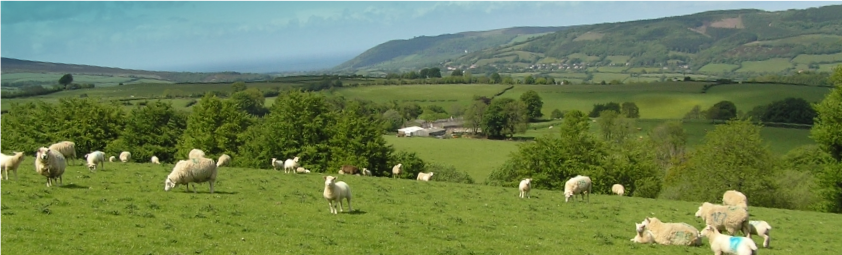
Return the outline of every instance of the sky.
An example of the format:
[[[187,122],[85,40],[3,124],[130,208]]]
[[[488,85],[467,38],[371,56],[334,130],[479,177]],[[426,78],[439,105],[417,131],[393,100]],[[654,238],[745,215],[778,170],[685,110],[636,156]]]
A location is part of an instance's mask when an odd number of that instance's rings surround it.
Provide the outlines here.
[[[111,2],[91,1],[1,1],[0,6],[0,56],[25,60],[161,71],[209,72],[220,71],[260,72],[304,71],[333,67],[387,41],[472,31],[480,31],[522,26],[567,26],[650,19],[691,14],[705,11],[748,8],[775,11],[842,4],[838,1],[811,2],[797,1],[686,1],[680,2],[594,1],[477,1],[440,2],[436,1],[249,1],[187,1],[165,2],[127,1]]]

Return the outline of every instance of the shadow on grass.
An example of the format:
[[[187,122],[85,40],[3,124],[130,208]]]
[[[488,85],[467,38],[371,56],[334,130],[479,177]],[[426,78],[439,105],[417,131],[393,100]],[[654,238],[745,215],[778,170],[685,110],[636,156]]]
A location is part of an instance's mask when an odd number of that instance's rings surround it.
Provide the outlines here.
[[[181,193],[198,194],[210,194],[210,191],[208,190],[201,191],[203,190],[201,190],[194,193],[192,190],[188,191],[181,190]],[[214,191],[213,195],[217,194],[224,195],[231,195],[238,194],[238,192],[232,192],[218,191]]]
[[[358,215],[366,214],[367,212],[357,209],[357,210],[352,211],[347,213],[347,214]]]
[[[89,186],[83,186],[75,184],[66,184],[68,185],[63,185],[58,187],[69,189],[89,189]]]

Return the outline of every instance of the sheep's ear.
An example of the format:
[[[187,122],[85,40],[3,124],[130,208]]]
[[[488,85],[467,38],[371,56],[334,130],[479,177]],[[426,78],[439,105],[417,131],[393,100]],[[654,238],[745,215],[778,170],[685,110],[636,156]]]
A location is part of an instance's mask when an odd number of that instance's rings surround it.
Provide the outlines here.
[[[327,180],[327,176],[323,176],[323,179],[326,180]]]

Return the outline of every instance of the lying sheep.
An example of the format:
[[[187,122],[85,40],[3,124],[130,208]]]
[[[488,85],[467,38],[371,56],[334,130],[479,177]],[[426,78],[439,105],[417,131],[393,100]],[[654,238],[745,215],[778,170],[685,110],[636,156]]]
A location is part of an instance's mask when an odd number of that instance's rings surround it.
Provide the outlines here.
[[[351,206],[351,189],[345,182],[341,181],[336,182],[336,177],[330,176],[325,176],[325,188],[323,194],[324,198],[328,201],[331,214],[337,214],[336,204],[339,204],[339,211],[343,212],[342,199],[346,199],[349,208],[349,212],[352,212],[353,210]]]
[[[14,152],[14,155],[7,155],[0,153],[0,168],[5,176],[5,180],[9,180],[8,173],[9,175],[9,170],[12,170],[16,179],[18,179],[17,174],[17,170],[20,164],[24,158],[24,152]]]
[[[340,174],[357,175],[361,174],[360,173],[360,171],[358,167],[350,165],[343,165],[340,169]]]
[[[566,182],[564,190],[565,202],[568,202],[569,198],[575,195],[580,194],[582,195],[582,200],[585,200],[585,196],[587,195],[587,200],[589,203],[589,195],[591,192],[592,183],[590,178],[586,176],[577,175]]]
[[[750,233],[759,235],[764,238],[763,245],[764,248],[769,248],[771,236],[770,238],[770,232],[772,228],[766,221],[759,221],[753,220],[749,221],[750,229]]]
[[[197,193],[195,183],[209,182],[210,189],[210,193],[214,193],[214,185],[217,174],[217,167],[214,160],[206,158],[193,158],[195,159],[184,160],[180,160],[174,167],[172,171],[165,180],[165,191],[168,191],[180,184],[186,185],[186,190],[190,191],[188,186],[192,183],[194,193]]]
[[[129,161],[131,157],[131,153],[127,151],[123,151],[119,156],[121,162],[125,163]]]
[[[51,150],[56,151],[62,154],[65,159],[69,161],[70,160],[76,159],[75,143],[70,141],[64,141],[57,143],[53,144],[48,147]]]
[[[273,170],[278,170],[278,168],[282,168],[284,162],[282,161],[277,160],[277,158],[272,158],[271,164],[273,168]]]
[[[723,195],[722,204],[728,206],[738,206],[746,208],[748,208],[747,204],[747,200],[746,196],[742,193],[738,191],[734,190],[727,190]]]
[[[362,175],[365,176],[372,176],[372,172],[368,169],[367,168],[363,168],[362,171]]]
[[[654,242],[663,245],[679,245],[698,246],[702,244],[701,240],[701,236],[698,230],[694,227],[685,223],[665,223],[654,217],[648,217],[640,224],[647,230],[651,231]]]
[[[231,156],[227,155],[228,154],[224,154],[220,156],[217,162],[217,167],[220,167],[229,165],[231,161]]]
[[[97,165],[101,165],[104,171],[105,153],[101,151],[95,151],[85,155],[85,158],[87,163],[87,167],[88,167],[90,171],[96,171]]]
[[[311,171],[302,167],[298,167],[296,170],[296,173],[302,174],[303,173],[307,173],[307,174],[311,173]]]
[[[640,243],[645,244],[654,243],[654,235],[651,230],[649,230],[645,229],[645,225],[642,223],[635,223],[636,227],[636,236],[629,240],[635,243]]]
[[[35,167],[35,171],[39,174],[46,177],[46,186],[51,187],[55,181],[56,182],[60,183],[59,186],[63,184],[62,176],[66,168],[66,161],[63,155],[57,151],[55,151],[45,147],[40,147],[36,154]]]
[[[188,159],[200,158],[204,158],[205,157],[205,153],[202,150],[193,148],[195,149],[193,149],[191,150],[188,155]]]
[[[753,240],[746,237],[742,237],[726,235],[720,233],[717,228],[711,225],[707,225],[701,232],[701,235],[708,238],[711,248],[715,255],[719,255],[723,253],[742,255],[756,255],[757,247]]]
[[[519,192],[520,190],[519,198],[525,198],[523,197],[530,198],[529,193],[531,189],[531,178],[527,178],[522,180],[519,185]]]
[[[401,174],[402,170],[402,163],[396,164],[398,165],[393,166],[392,171],[392,177],[395,178],[399,175]]]
[[[432,177],[434,174],[434,172],[425,173],[421,172],[419,172],[417,178],[417,180],[424,181],[429,181]]]
[[[110,156],[109,158],[109,162],[115,162],[116,158],[115,156]]]
[[[299,166],[298,161],[299,163],[299,157],[295,157],[292,159],[288,159],[285,161],[283,166],[284,168],[285,173],[293,172],[294,174],[294,170]]]
[[[624,194],[624,186],[620,184],[614,184],[612,187],[612,193],[616,194],[620,196],[623,196]]]
[[[152,156],[150,161],[152,162],[150,163],[157,164],[161,164],[158,157],[156,156]]]
[[[737,206],[730,206],[716,205],[705,201],[695,214],[695,216],[703,219],[706,225],[711,225],[717,228],[717,230],[723,229],[728,231],[729,235],[733,235],[738,231],[742,230],[745,235],[750,238],[750,231],[749,216],[748,212],[745,208]]]

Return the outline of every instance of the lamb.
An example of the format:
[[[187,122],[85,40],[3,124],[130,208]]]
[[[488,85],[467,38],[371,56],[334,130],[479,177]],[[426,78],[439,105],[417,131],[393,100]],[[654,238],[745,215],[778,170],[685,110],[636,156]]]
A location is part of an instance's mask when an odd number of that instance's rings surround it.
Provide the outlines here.
[[[365,176],[372,176],[372,172],[368,169],[367,168],[363,168],[362,171],[362,175]]]
[[[14,152],[14,155],[7,155],[0,153],[0,170],[2,170],[5,176],[5,180],[9,180],[8,174],[11,169],[14,173],[15,179],[17,179],[17,170],[20,164],[24,160],[24,156],[23,152]]]
[[[419,172],[417,178],[417,180],[424,181],[429,181],[434,174],[434,172],[425,173],[421,172]]]
[[[307,174],[311,173],[311,171],[302,167],[298,167],[296,170],[296,173],[300,173],[298,174],[305,173],[309,173]]]
[[[285,162],[277,160],[277,158],[272,158],[271,164],[273,168],[273,170],[279,170],[277,169],[283,167],[283,163]]]
[[[189,190],[189,186],[192,182],[194,194],[196,191],[195,183],[209,182],[210,190],[211,195],[214,191],[214,185],[217,174],[217,167],[214,160],[206,158],[193,158],[195,159],[184,160],[180,160],[174,167],[172,171],[165,180],[165,191],[168,191],[180,184],[186,185],[186,190]]]
[[[36,172],[46,177],[46,186],[51,187],[54,182],[59,182],[61,186],[63,182],[62,176],[65,171],[66,165],[66,161],[63,155],[59,152],[45,147],[40,147],[36,153],[35,168]]]
[[[636,236],[629,240],[635,243],[649,244],[654,242],[654,235],[651,230],[649,230],[645,229],[645,225],[642,223],[635,223],[636,227]]]
[[[231,156],[227,155],[228,154],[224,154],[220,156],[217,162],[217,167],[220,167],[229,165],[231,161]]]
[[[568,202],[569,198],[575,195],[580,194],[582,195],[582,200],[584,200],[587,194],[587,200],[589,203],[589,194],[591,193],[592,183],[590,178],[586,176],[577,175],[566,182],[564,192],[565,198],[565,202]]]
[[[747,237],[742,237],[720,234],[716,227],[708,225],[701,231],[701,235],[708,237],[711,248],[715,255],[720,255],[723,253],[742,255],[756,255],[757,247],[753,240]]]
[[[131,153],[127,151],[123,151],[119,156],[121,162],[125,163],[129,161],[131,157]]]
[[[400,163],[394,166],[393,165],[392,172],[392,177],[395,178],[402,173],[402,163]]]
[[[624,195],[624,186],[620,184],[614,184],[612,187],[612,192],[617,195],[622,196]]]
[[[90,171],[96,171],[97,166],[98,164],[102,166],[102,169],[104,169],[105,155],[105,153],[101,151],[95,151],[85,155],[85,158],[87,162],[87,165]]]
[[[109,158],[109,162],[114,162],[116,159],[116,157],[114,156],[110,156]]]
[[[151,163],[156,164],[161,164],[158,157],[156,156],[152,156],[151,159]]]
[[[519,192],[520,190],[519,198],[525,198],[523,197],[530,198],[529,193],[531,189],[531,178],[527,178],[522,180],[519,185]]]
[[[654,217],[647,217],[641,224],[645,229],[650,231],[654,242],[663,245],[677,245],[698,246],[702,244],[700,232],[694,227],[685,223],[665,223]]]
[[[342,205],[342,198],[346,199],[349,208],[349,212],[352,212],[353,210],[351,206],[351,189],[346,183],[342,181],[336,182],[336,177],[330,176],[325,176],[325,188],[323,194],[324,198],[328,201],[331,214],[337,214],[336,203],[338,203],[340,212],[344,211]]]
[[[57,152],[61,153],[66,160],[76,159],[75,143],[70,141],[64,141],[57,143],[53,144],[48,147],[51,150],[57,151]]]
[[[358,167],[350,165],[343,165],[340,169],[340,174],[359,175],[360,173],[360,171]]]
[[[201,150],[197,149],[193,149],[189,152],[188,157],[188,159],[200,158],[204,158],[205,157],[205,153]]]
[[[695,214],[695,216],[703,219],[707,225],[711,225],[717,228],[717,230],[723,229],[728,231],[729,235],[734,235],[737,231],[742,230],[745,235],[750,238],[750,232],[749,215],[747,209],[739,206],[730,206],[716,205],[705,201]]]
[[[748,208],[747,204],[747,200],[746,196],[742,193],[738,191],[734,190],[727,190],[723,195],[722,204],[728,206],[740,206],[746,208]]]
[[[760,235],[764,239],[762,247],[769,248],[770,238],[770,232],[772,228],[766,221],[759,221],[753,220],[749,221],[750,229],[750,233]]]
[[[283,166],[284,168],[285,173],[293,172],[294,174],[294,170],[299,166],[298,161],[299,163],[299,157],[295,157],[292,159],[288,159],[285,161]]]

